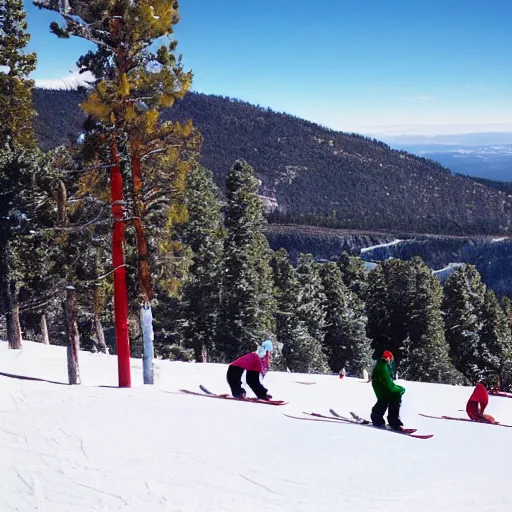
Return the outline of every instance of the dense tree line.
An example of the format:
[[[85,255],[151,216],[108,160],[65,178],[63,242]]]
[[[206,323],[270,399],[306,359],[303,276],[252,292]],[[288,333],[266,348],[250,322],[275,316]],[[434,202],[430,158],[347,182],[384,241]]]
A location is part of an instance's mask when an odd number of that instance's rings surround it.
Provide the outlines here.
[[[383,233],[379,234],[370,232],[351,233],[342,230],[284,225],[270,224],[264,229],[272,249],[283,248],[288,251],[292,260],[296,261],[299,253],[310,253],[320,260],[335,260],[341,251],[346,251],[351,254],[360,254],[361,249],[373,246],[381,246],[364,253],[364,260],[371,262],[383,261],[389,258],[396,258],[408,260],[418,256],[433,270],[439,270],[451,263],[465,263],[473,265],[477,268],[485,284],[499,296],[512,296],[512,282],[509,278],[509,270],[512,266],[512,240],[504,238],[497,241],[491,237],[467,237],[429,236],[406,233],[393,235]],[[397,238],[403,240],[400,244],[385,246],[386,242],[390,242]]]
[[[331,158],[350,164],[345,174],[372,168],[387,176],[385,183],[407,170],[418,175],[400,182],[411,194],[434,187],[433,201],[459,201],[449,172],[434,163],[394,151],[378,141],[321,129],[316,125],[229,99],[214,98],[206,109],[200,95],[192,95],[189,105],[197,123],[216,114],[219,126],[206,125],[202,133],[206,148],[221,135],[232,139],[235,145],[217,149],[215,162],[207,150],[201,161],[209,161],[214,172],[201,165],[197,147],[200,138],[191,123],[181,123],[184,102],[178,104],[172,119],[160,119],[160,110],[185,94],[190,80],[174,57],[175,42],[151,55],[136,52],[178,20],[175,1],[167,11],[163,2],[157,3],[169,20],[153,17],[147,6],[115,1],[105,12],[97,2],[74,1],[74,16],[62,11],[61,2],[42,0],[35,3],[65,15],[66,26],[51,25],[59,36],[96,33],[117,49],[135,44],[134,53],[112,56],[101,51],[81,56],[83,68],[96,72],[97,79],[81,105],[88,115],[83,124],[83,140],[50,149],[38,147],[32,126],[34,113],[30,102],[33,84],[27,77],[35,64],[35,57],[22,52],[28,41],[21,0],[11,0],[0,17],[6,37],[0,49],[0,64],[11,72],[0,72],[0,99],[6,115],[0,136],[1,227],[0,276],[2,314],[11,348],[20,348],[22,333],[40,332],[41,317],[48,318],[51,343],[64,343],[64,289],[76,290],[78,327],[85,349],[114,351],[113,334],[115,304],[112,295],[120,267],[126,275],[130,337],[139,341],[130,345],[132,356],[147,355],[140,343],[139,306],[154,306],[155,351],[161,357],[225,363],[256,347],[264,337],[273,336],[278,349],[274,368],[296,372],[365,374],[385,348],[394,351],[400,375],[413,380],[451,383],[484,382],[512,389],[512,307],[509,299],[498,300],[472,264],[460,267],[442,285],[420,257],[385,260],[369,272],[363,261],[350,253],[350,244],[332,244],[336,257],[323,260],[304,250],[291,254],[263,234],[268,229],[265,196],[278,192],[285,181],[302,184],[286,199],[293,205],[316,204],[314,215],[324,215],[320,190],[339,193]],[[289,173],[276,179],[275,168],[257,172],[246,158],[228,159],[230,150],[245,155],[255,131],[268,142],[265,158],[278,162]],[[316,177],[308,177],[297,167],[290,168],[286,150],[299,154],[300,145],[314,147],[312,159],[323,163]],[[482,214],[488,213],[488,189],[476,193],[470,180],[457,182]],[[380,187],[388,190],[379,179],[372,184],[359,176],[342,180],[340,187],[362,184],[361,198]],[[112,239],[126,251],[118,268],[109,256]],[[363,204],[353,201],[357,208],[350,213],[364,224],[369,218]],[[154,74],[139,65],[153,60],[160,64]],[[477,216],[466,216],[465,229],[474,229]],[[119,184],[119,196],[109,194],[108,182]],[[450,188],[451,199],[436,189],[441,183]],[[401,218],[391,202],[386,213]],[[134,21],[146,30],[133,35]],[[122,223],[123,237],[116,240],[116,230]],[[331,213],[334,220],[348,203]],[[227,118],[238,130],[224,124]]]

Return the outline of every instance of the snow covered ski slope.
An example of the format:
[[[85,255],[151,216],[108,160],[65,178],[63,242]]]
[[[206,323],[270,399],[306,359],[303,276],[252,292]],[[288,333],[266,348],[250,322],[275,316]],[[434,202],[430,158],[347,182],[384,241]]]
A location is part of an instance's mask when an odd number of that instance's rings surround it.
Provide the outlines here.
[[[141,360],[132,360],[132,389],[118,389],[116,357],[80,353],[81,386],[67,386],[66,349],[26,342],[23,351],[8,351],[6,342],[0,342],[0,512],[83,512],[244,511],[338,512],[343,511],[407,512],[512,511],[512,495],[509,488],[512,445],[512,429],[458,421],[442,421],[418,415],[461,417],[471,388],[406,382],[401,418],[407,428],[417,429],[417,434],[434,434],[433,438],[420,442],[373,428],[361,428],[335,421],[296,421],[283,414],[301,416],[304,410],[329,415],[329,408],[348,418],[351,411],[367,419],[375,399],[370,385],[356,379],[314,375],[315,385],[305,386],[312,376],[269,372],[263,381],[274,399],[290,402],[280,407],[260,407],[229,400],[207,400],[178,392],[179,388],[199,391],[200,383],[216,393],[228,393],[226,365],[156,362],[156,386],[143,386]],[[499,421],[512,425],[512,400],[492,396],[487,411]]]

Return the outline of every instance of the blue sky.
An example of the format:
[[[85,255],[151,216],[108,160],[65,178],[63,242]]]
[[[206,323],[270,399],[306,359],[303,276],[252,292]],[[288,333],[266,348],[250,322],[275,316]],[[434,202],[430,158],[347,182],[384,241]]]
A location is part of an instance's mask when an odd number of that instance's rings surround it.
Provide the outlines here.
[[[185,68],[194,71],[194,90],[236,98],[308,119],[336,129],[366,133],[445,133],[512,130],[512,0],[494,0],[487,2],[448,0],[314,0],[180,0],[181,21],[176,28],[178,51],[183,54]],[[90,46],[78,40],[59,40],[47,30],[52,14],[37,9],[25,0],[32,40],[30,48],[38,53],[39,66],[33,76],[36,80],[61,78],[69,75],[77,59]]]

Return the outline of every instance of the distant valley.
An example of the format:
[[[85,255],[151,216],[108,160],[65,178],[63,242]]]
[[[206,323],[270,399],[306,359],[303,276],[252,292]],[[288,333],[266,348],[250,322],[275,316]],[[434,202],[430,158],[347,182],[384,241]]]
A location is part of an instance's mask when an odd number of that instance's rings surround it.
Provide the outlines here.
[[[476,133],[472,134],[437,136],[398,136],[382,137],[392,148],[404,150],[422,157],[434,160],[448,168],[454,173],[484,178],[491,180],[512,182],[512,133]]]

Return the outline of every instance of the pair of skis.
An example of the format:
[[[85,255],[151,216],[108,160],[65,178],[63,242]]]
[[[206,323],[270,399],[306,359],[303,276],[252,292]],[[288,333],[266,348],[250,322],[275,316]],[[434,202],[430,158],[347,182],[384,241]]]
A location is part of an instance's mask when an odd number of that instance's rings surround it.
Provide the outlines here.
[[[257,403],[261,404],[278,406],[287,404],[288,402],[281,400],[264,400],[256,398],[247,397],[243,399],[234,397],[228,394],[217,394],[210,391],[202,385],[200,385],[201,393],[185,389],[180,389],[179,391],[186,394],[205,397],[221,399],[234,400],[242,402]]]
[[[505,424],[499,423],[495,423],[481,422],[476,420],[472,420],[468,418],[453,417],[442,415],[444,416],[436,416],[419,413],[419,415],[428,418],[437,419],[441,419],[455,421],[461,421],[475,423],[491,425],[505,427],[512,428],[512,425]]]
[[[306,416],[312,416],[310,417],[304,417],[285,414],[285,416],[296,419],[312,421],[320,421],[332,423],[340,423],[361,425],[364,426],[411,437],[418,439],[430,439],[434,434],[421,435],[423,434],[416,434],[417,429],[413,429],[401,428],[399,431],[386,426],[380,427],[373,425],[370,421],[366,420],[351,412],[352,419],[340,415],[332,409],[330,409],[331,416],[324,415],[319,413],[311,412],[313,413],[303,412]]]

